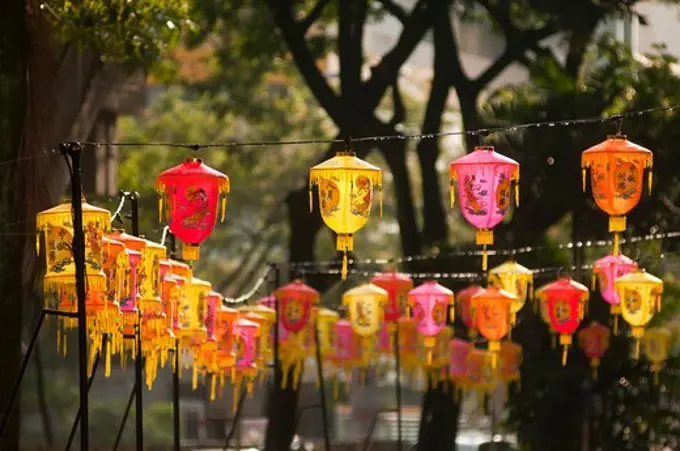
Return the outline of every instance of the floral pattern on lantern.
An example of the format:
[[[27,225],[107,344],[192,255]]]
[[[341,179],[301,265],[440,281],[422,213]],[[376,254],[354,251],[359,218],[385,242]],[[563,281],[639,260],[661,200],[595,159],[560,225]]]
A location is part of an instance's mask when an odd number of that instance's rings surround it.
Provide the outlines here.
[[[613,255],[619,255],[619,233],[626,229],[626,222],[625,215],[631,211],[639,202],[642,192],[644,171],[648,168],[648,189],[651,194],[652,182],[652,171],[653,155],[651,151],[627,140],[625,135],[608,136],[606,140],[582,152],[581,163],[583,174],[583,191],[586,187],[587,169],[590,169],[593,198],[598,207],[610,216],[609,223],[609,231],[614,233],[614,244]]]
[[[510,320],[513,327],[516,322],[516,315],[525,304],[528,297],[531,298],[530,294],[533,286],[533,272],[529,269],[512,260],[510,260],[490,270],[488,274],[488,282],[490,286],[496,286],[516,296],[516,300],[511,303],[511,315]]]
[[[642,269],[627,274],[619,278],[614,282],[615,288],[621,300],[621,314],[623,318],[632,328],[632,335],[635,340],[635,346],[634,357],[639,358],[640,339],[644,336],[644,328],[657,312],[661,311],[661,296],[663,292],[663,281]]]
[[[667,360],[671,341],[671,332],[667,329],[663,327],[655,327],[647,330],[643,338],[643,350],[646,357],[651,364],[651,370],[654,376],[654,383],[658,385],[658,372],[663,368],[663,363]]]
[[[472,301],[476,306],[476,325],[477,329],[482,336],[488,340],[488,349],[491,353],[492,357],[492,366],[496,369],[497,359],[497,355],[501,349],[501,340],[509,333],[510,327],[510,321],[511,303],[517,299],[513,294],[496,287],[489,287],[484,289],[472,297]]]
[[[258,340],[261,333],[260,326],[256,323],[243,318],[239,318],[236,322],[234,330],[234,345],[235,363],[232,369],[231,381],[233,385],[233,411],[236,411],[239,395],[244,379],[248,395],[252,396],[254,384],[258,369],[256,362],[258,358]]]
[[[356,157],[354,151],[338,152],[336,156],[311,168],[309,184],[310,198],[310,212],[313,206],[312,191],[313,186],[318,186],[319,207],[322,218],[326,225],[337,234],[336,249],[343,253],[343,260],[341,274],[344,281],[348,273],[347,264],[347,253],[353,251],[353,234],[364,227],[369,217],[372,204],[374,187],[382,193],[382,173],[380,169]],[[380,205],[382,217],[382,197]]]
[[[610,305],[610,312],[614,317],[614,334],[618,334],[618,316],[621,312],[620,299],[617,292],[614,287],[615,280],[626,274],[637,270],[638,266],[634,261],[624,255],[620,254],[618,255],[608,255],[595,261],[593,265],[593,290],[595,287],[595,281],[597,281],[602,298]]]
[[[436,337],[442,330],[446,324],[449,313],[453,314],[454,311],[450,308],[454,300],[454,296],[453,292],[434,281],[428,281],[408,292],[407,301],[411,309],[412,316],[416,323],[417,331],[424,336],[424,344],[427,355],[427,362],[429,366],[432,362],[432,354],[436,341]]]
[[[482,245],[484,249],[482,267],[485,272],[487,268],[487,245],[493,245],[493,233],[491,229],[500,223],[510,208],[512,186],[515,185],[515,203],[519,204],[518,188],[519,176],[519,165],[516,161],[495,152],[493,147],[475,147],[473,152],[454,161],[450,166],[450,199],[452,209],[455,201],[455,187],[456,183],[462,213],[464,218],[477,229],[476,238],[477,245]]]
[[[609,347],[610,337],[611,334],[609,328],[595,321],[593,321],[586,327],[579,331],[578,335],[579,345],[589,360],[593,373],[593,378],[597,379],[598,370],[602,358]]]
[[[371,279],[371,283],[386,290],[388,294],[388,302],[385,307],[384,316],[384,321],[390,324],[395,324],[405,311],[407,294],[413,287],[413,281],[408,275],[399,273],[393,270],[377,275]]]
[[[466,328],[468,333],[468,337],[473,338],[477,336],[476,321],[476,307],[472,300],[474,296],[483,290],[482,286],[475,285],[471,285],[459,291],[456,295],[456,308],[458,317]]]
[[[560,343],[563,347],[562,362],[562,366],[566,365],[568,348],[572,343],[572,336],[579,326],[584,316],[586,303],[589,299],[589,291],[587,287],[569,278],[562,278],[554,282],[547,284],[537,291],[537,295],[540,301],[545,302],[549,317],[550,323],[555,331],[560,335]]]
[[[158,176],[156,186],[159,196],[159,217],[163,220],[163,207],[166,207],[166,217],[170,230],[183,244],[183,260],[194,261],[199,259],[199,244],[209,237],[217,220],[218,208],[218,200],[222,198],[222,222],[225,216],[227,196],[230,190],[229,178],[224,174],[211,168],[203,163],[201,159],[191,158],[178,165],[165,171]]]

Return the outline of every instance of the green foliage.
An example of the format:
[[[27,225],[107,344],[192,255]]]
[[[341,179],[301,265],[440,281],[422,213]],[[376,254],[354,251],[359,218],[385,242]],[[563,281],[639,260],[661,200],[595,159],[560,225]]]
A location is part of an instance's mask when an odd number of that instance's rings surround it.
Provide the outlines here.
[[[161,56],[178,43],[183,29],[190,29],[192,25],[188,18],[189,0],[155,0],[123,1],[89,0],[85,1],[53,0],[44,3],[44,7],[50,13],[56,33],[64,43],[80,45],[87,49],[99,52],[104,61],[119,61],[140,63],[146,66],[156,63]]]

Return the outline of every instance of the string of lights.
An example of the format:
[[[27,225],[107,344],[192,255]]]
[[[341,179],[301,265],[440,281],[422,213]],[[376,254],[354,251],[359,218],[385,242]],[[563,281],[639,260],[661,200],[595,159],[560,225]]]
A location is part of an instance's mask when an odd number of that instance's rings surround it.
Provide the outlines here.
[[[349,259],[347,263],[357,265],[384,265],[409,263],[416,261],[426,261],[457,257],[468,257],[481,256],[484,251],[480,250],[468,250],[460,249],[442,253],[415,255],[391,258],[379,258]],[[487,249],[487,256],[505,256],[510,257],[553,249],[560,250],[568,250],[574,248],[594,248],[611,247],[613,243],[611,240],[588,240],[582,241],[563,243],[552,245],[544,245],[526,246],[515,248]],[[680,238],[680,231],[672,231],[668,232],[649,234],[620,239],[621,244],[633,244],[643,242]],[[310,261],[292,262],[288,264],[291,269],[314,267],[332,266],[341,264],[341,260],[327,260],[325,261]]]
[[[160,147],[183,148],[188,150],[197,151],[202,149],[219,148],[267,147],[278,146],[324,144],[338,144],[345,143],[350,144],[398,140],[414,140],[435,139],[443,137],[460,136],[485,136],[492,133],[515,132],[523,130],[547,127],[567,127],[591,124],[605,124],[615,122],[621,123],[624,119],[642,116],[648,114],[674,112],[680,105],[672,105],[674,106],[650,108],[626,112],[605,117],[574,118],[570,119],[526,123],[504,126],[482,128],[469,130],[442,132],[422,134],[404,134],[380,136],[350,137],[343,139],[305,139],[283,140],[249,141],[234,141],[218,143],[187,143],[165,142],[127,142],[89,141],[79,142],[83,146],[95,147],[102,146],[131,147]]]

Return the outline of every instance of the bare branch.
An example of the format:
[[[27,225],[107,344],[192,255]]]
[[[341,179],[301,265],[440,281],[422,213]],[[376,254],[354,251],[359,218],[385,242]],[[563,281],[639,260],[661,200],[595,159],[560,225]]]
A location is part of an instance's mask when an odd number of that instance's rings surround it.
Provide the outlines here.
[[[406,10],[397,4],[392,0],[379,0],[385,10],[391,14],[401,22],[403,23],[407,20],[408,16]]]
[[[403,122],[406,117],[406,111],[401,93],[398,84],[398,80],[396,80],[392,86],[393,111],[393,115],[389,123],[389,127],[394,127],[398,124]]]
[[[299,26],[302,34],[305,35],[311,26],[318,20],[321,15],[323,11],[330,1],[331,0],[318,0],[318,1],[308,15],[304,19],[299,22]]]

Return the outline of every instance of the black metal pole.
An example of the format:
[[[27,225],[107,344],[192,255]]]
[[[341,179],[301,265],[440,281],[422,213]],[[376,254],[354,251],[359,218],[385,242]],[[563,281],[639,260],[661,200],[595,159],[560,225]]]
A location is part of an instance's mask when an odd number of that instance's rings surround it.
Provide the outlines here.
[[[81,438],[80,450],[89,450],[89,428],[87,356],[86,286],[85,279],[85,240],[83,226],[81,172],[81,146],[77,143],[66,143],[61,146],[62,151],[70,157],[71,163],[71,188],[72,192],[71,199],[73,214],[73,237],[72,248],[74,257],[76,286],[78,321],[79,378],[79,391],[81,418],[80,432]]]
[[[324,432],[324,439],[325,451],[331,451],[330,437],[329,430],[326,396],[324,376],[323,370],[321,353],[319,339],[318,323],[315,321],[314,327],[315,341],[316,347],[315,351],[316,355],[317,375],[319,380],[320,398],[322,419],[322,423]]]
[[[102,353],[106,352],[106,349],[108,336],[104,333],[102,340],[102,348],[100,352],[98,352],[93,363],[92,373],[88,381],[88,394],[92,385],[101,357]],[[79,424],[81,416],[81,412],[82,411],[78,410],[71,429],[65,450],[67,451],[70,450],[72,443],[76,433],[77,428]]]
[[[174,443],[174,451],[180,451],[180,403],[179,399],[180,387],[180,379],[179,375],[180,369],[179,346],[179,340],[175,338],[174,359],[173,386],[173,421]]]
[[[228,451],[229,443],[233,437],[236,431],[238,426],[238,422],[246,399],[247,389],[243,388],[241,392],[237,408],[232,421],[232,425],[228,434],[226,438],[224,447],[222,451]]]
[[[136,391],[136,387],[133,386],[130,395],[124,414],[121,421],[115,442],[113,447],[113,451],[117,451],[124,429],[125,429],[125,425],[131,409],[132,403],[135,397]]]
[[[397,446],[398,451],[402,451],[402,410],[401,387],[401,372],[400,355],[399,332],[399,324],[397,321],[394,336],[394,348],[396,369],[395,367],[396,375],[396,392],[397,414],[397,427],[398,435]]]
[[[142,314],[138,307],[138,315],[136,328],[135,345],[136,352],[135,355],[135,395],[136,447],[137,451],[143,451],[143,379],[143,367],[141,330],[142,322]],[[139,236],[139,215],[138,192],[124,193],[131,200],[131,221],[132,235]]]
[[[14,403],[18,394],[21,383],[29,362],[32,353],[34,349],[46,314],[45,310],[41,311],[41,312],[31,338],[22,362],[17,379],[11,392],[9,402],[5,410],[0,427],[0,438],[2,438],[10,417]]]

